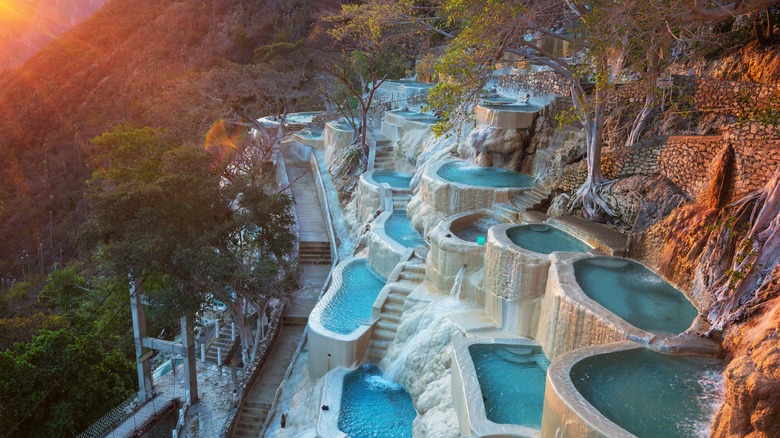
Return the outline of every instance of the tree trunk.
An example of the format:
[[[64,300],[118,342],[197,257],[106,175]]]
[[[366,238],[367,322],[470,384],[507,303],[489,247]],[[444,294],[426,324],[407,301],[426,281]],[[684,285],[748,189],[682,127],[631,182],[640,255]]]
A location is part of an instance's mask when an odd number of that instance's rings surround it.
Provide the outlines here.
[[[658,94],[656,89],[656,85],[658,77],[658,69],[656,68],[657,56],[653,55],[649,55],[649,61],[651,64],[648,68],[646,82],[647,88],[645,102],[641,111],[635,118],[632,124],[632,128],[626,143],[626,147],[631,146],[637,143],[648,124],[658,104]]]
[[[584,93],[580,84],[572,82],[571,90],[575,108],[582,114],[584,119],[583,123],[586,134],[586,159],[588,170],[588,174],[584,183],[578,190],[573,198],[569,208],[569,213],[581,205],[586,218],[593,220],[599,216],[599,210],[602,210],[611,216],[615,215],[599,194],[601,188],[605,182],[600,168],[601,158],[601,150],[603,143],[603,132],[605,113],[605,100],[606,90],[599,86],[595,91],[592,111],[588,111]]]

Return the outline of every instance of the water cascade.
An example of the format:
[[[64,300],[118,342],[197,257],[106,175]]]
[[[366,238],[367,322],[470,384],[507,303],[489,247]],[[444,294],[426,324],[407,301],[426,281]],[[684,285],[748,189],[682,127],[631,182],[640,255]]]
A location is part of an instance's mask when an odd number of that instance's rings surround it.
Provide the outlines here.
[[[450,296],[456,300],[460,300],[460,295],[462,288],[463,279],[466,271],[467,266],[464,263],[457,273],[455,277],[453,286],[450,292]]]

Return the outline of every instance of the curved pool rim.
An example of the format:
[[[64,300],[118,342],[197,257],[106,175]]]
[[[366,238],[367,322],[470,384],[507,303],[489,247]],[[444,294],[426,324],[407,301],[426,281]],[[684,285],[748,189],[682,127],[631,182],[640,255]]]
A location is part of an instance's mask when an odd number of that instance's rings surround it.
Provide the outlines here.
[[[515,224],[502,230],[503,233],[507,238],[511,244],[523,250],[542,255],[548,255],[554,252],[593,253],[594,248],[575,236],[555,226],[545,223],[527,223]],[[566,238],[577,241],[574,243],[582,246],[583,250],[570,250],[566,249],[562,250],[555,250],[547,252],[539,252],[522,245],[514,240],[511,235],[513,231],[525,228],[535,232],[537,226],[539,231],[548,231],[552,228],[552,232],[556,232],[560,233]]]
[[[487,167],[478,166],[464,160],[454,159],[443,161],[435,170],[435,175],[442,180],[452,184],[454,184],[466,187],[497,190],[528,190],[536,185],[536,180],[530,175],[525,174],[521,172],[516,172],[501,168]],[[448,167],[456,167],[473,168],[479,170],[491,171],[488,169],[494,169],[496,173],[511,172],[526,177],[531,180],[528,184],[507,186],[479,185],[467,183],[450,179],[442,175],[440,172],[444,171]]]
[[[382,186],[382,184],[387,184],[392,190],[397,191],[407,191],[411,190],[410,187],[400,187],[394,186],[388,183],[381,183],[374,178],[374,173],[394,173],[398,175],[406,175],[401,172],[381,170],[373,170],[362,173],[359,178],[363,179],[369,184],[378,188]],[[412,175],[408,175],[411,181]]]
[[[368,257],[372,266],[377,272],[386,277],[389,277],[404,254],[416,247],[407,247],[402,244],[389,235],[385,229],[386,222],[390,219],[394,212],[398,212],[399,210],[385,211],[379,215],[372,226],[371,231],[376,238],[369,239],[368,250]]]
[[[695,321],[699,311],[695,305],[683,292],[676,288],[660,275],[645,265],[637,261],[628,258],[600,255],[595,255],[591,258],[575,260],[571,265],[578,288],[585,296],[606,310],[612,315],[641,330],[661,337],[665,337],[677,335],[688,329]],[[685,301],[690,305],[690,309],[685,308],[694,312],[690,321],[686,324],[681,325],[682,332],[657,330],[653,332],[651,328],[638,327],[611,310],[605,305],[597,301],[588,294],[580,283],[580,280],[577,275],[578,270],[578,266],[587,261],[592,262],[596,262],[596,260],[606,260],[609,262],[622,263],[636,266],[648,272],[656,278],[662,281],[668,286],[679,294],[678,297]],[[626,287],[626,292],[633,292],[636,290]]]
[[[309,341],[309,370],[310,376],[318,378],[330,370],[337,367],[351,367],[363,356],[371,340],[371,329],[378,319],[373,316],[373,309],[370,317],[349,334],[336,333],[326,328],[322,322],[323,313],[335,294],[344,283],[343,274],[346,267],[357,261],[369,261],[364,257],[351,257],[344,260],[335,267],[332,272],[332,283],[324,295],[317,303],[310,314],[307,325]]]
[[[590,346],[570,351],[556,358],[548,369],[542,424],[542,436],[559,436],[558,431],[564,426],[565,434],[561,436],[572,437],[582,436],[612,438],[635,438],[637,437],[606,417],[587,400],[577,389],[571,377],[572,368],[580,361],[600,355],[639,349],[648,349],[644,345],[630,341],[622,341],[613,343]]]
[[[452,372],[453,402],[458,418],[461,436],[513,437],[530,438],[540,437],[540,430],[532,427],[513,424],[499,424],[488,419],[481,388],[470,352],[469,347],[476,344],[507,344],[542,348],[538,343],[530,339],[516,338],[462,338],[453,341],[453,361]]]
[[[325,375],[316,425],[317,438],[350,438],[347,434],[339,429],[338,425],[341,408],[341,404],[345,377],[358,368],[350,368],[340,367],[332,370]],[[321,409],[322,406],[328,406],[328,410]]]

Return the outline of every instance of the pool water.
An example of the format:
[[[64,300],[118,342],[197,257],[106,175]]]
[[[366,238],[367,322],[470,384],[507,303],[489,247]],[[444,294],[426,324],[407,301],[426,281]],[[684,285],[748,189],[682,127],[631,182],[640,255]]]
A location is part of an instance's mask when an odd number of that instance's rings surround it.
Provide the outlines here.
[[[411,397],[402,385],[394,382],[385,377],[376,365],[366,364],[345,375],[338,424],[339,429],[351,437],[396,438],[412,437],[412,424],[417,414],[413,406]]]
[[[389,184],[392,188],[401,188],[408,189],[410,185],[412,177],[409,175],[398,172],[374,172],[372,177],[376,182],[380,184],[385,183]]]
[[[485,407],[487,418],[494,423],[519,425],[541,429],[547,368],[549,367],[549,362],[539,346],[532,346],[505,344],[474,344],[468,348],[475,367]]]
[[[526,104],[502,104],[495,103],[491,104],[480,105],[488,109],[494,110],[514,112],[538,112],[542,108],[534,105]]]
[[[420,89],[427,89],[432,88],[436,84],[414,81],[400,80],[399,82],[402,86],[411,88]]]
[[[416,247],[424,244],[424,239],[413,227],[411,221],[407,215],[406,210],[394,210],[390,216],[385,222],[384,226],[385,232],[388,236],[405,247],[410,248]]]
[[[525,249],[542,254],[549,254],[556,251],[579,252],[589,252],[592,248],[583,242],[567,233],[555,227],[544,224],[530,224],[528,225],[521,225],[507,230],[507,235],[512,242]]]
[[[344,269],[342,277],[343,281],[323,310],[321,320],[324,327],[333,332],[340,334],[350,334],[362,324],[368,322],[371,317],[373,304],[386,282],[378,273],[371,268],[367,259],[360,259],[349,263]]]
[[[296,134],[304,138],[317,139],[322,137],[324,132],[320,131],[307,129],[305,129],[300,131]]]
[[[354,129],[352,125],[347,121],[342,119],[334,121],[332,121],[328,122],[327,125],[331,125],[334,128],[339,130],[354,131]]]
[[[498,220],[491,216],[483,216],[474,222],[473,224],[453,232],[456,236],[465,241],[472,242],[477,242],[481,238],[484,244],[486,241],[488,229],[492,226],[500,223]]]
[[[596,257],[575,261],[574,268],[576,279],[586,295],[629,323],[641,329],[658,334],[677,334],[686,330],[698,314],[697,309],[687,300],[683,294],[659,276],[640,264],[626,259],[606,257]]]
[[[710,421],[720,397],[720,377],[724,367],[720,360],[698,357],[670,356],[640,348],[594,356],[583,359],[572,367],[570,375],[575,386],[582,396],[605,416],[631,433],[641,438],[665,437],[669,438],[708,437]]]
[[[530,187],[534,185],[534,178],[529,175],[500,168],[476,166],[462,161],[453,161],[443,165],[438,169],[437,174],[444,179],[454,182],[473,186],[486,187],[513,187],[517,188]]]

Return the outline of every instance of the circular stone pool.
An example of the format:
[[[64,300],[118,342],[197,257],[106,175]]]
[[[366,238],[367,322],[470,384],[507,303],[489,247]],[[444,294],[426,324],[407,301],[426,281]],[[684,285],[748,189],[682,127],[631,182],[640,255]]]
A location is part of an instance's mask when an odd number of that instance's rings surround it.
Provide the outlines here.
[[[719,379],[724,367],[721,361],[715,359],[685,356],[671,356],[658,353],[642,348],[637,348],[586,357],[571,366],[570,377],[577,391],[603,415],[624,429],[640,438],[666,437],[670,438],[709,437],[709,427],[714,408],[719,400]]]
[[[407,215],[406,210],[394,210],[384,224],[385,233],[391,238],[402,245],[408,248],[413,248],[424,244],[424,238],[413,227],[411,221]]]
[[[595,257],[574,261],[574,269],[576,280],[586,295],[624,320],[638,328],[654,333],[677,334],[686,330],[698,314],[697,309],[686,299],[684,295],[659,276],[640,264],[626,259],[607,257]]]
[[[374,172],[371,176],[376,182],[380,184],[385,183],[389,184],[392,188],[399,188],[408,189],[412,179],[411,175],[409,175],[398,172],[382,171],[384,172]]]
[[[450,229],[457,237],[465,241],[475,243],[479,243],[481,239],[483,245],[486,241],[487,234],[489,228],[500,223],[501,223],[497,218],[488,214],[483,214],[481,215],[476,215],[470,223],[463,224],[453,222]]]
[[[533,105],[527,104],[510,104],[492,103],[488,103],[483,105],[479,105],[488,109],[497,111],[520,112],[525,112],[534,113],[539,111],[543,108]]]
[[[373,304],[387,281],[373,270],[367,259],[359,259],[350,263],[343,269],[342,282],[322,311],[321,322],[326,329],[339,334],[349,334],[371,318]]]
[[[507,230],[507,235],[513,243],[527,250],[542,254],[549,254],[556,251],[577,252],[589,252],[592,248],[583,242],[567,233],[555,227],[544,224],[528,224],[511,228]]]
[[[475,368],[481,391],[487,418],[494,423],[503,424],[513,424],[541,429],[546,373],[549,362],[539,346],[504,344],[472,344],[468,349]]]
[[[500,168],[476,166],[462,161],[453,161],[444,164],[437,171],[437,175],[446,180],[453,182],[472,186],[485,187],[505,187],[524,188],[534,186],[535,179],[529,175]]]
[[[412,437],[412,424],[417,414],[413,406],[411,397],[403,386],[388,379],[382,373],[375,365],[366,364],[348,373],[344,377],[340,411],[338,421],[338,429],[352,437],[401,438]]]

